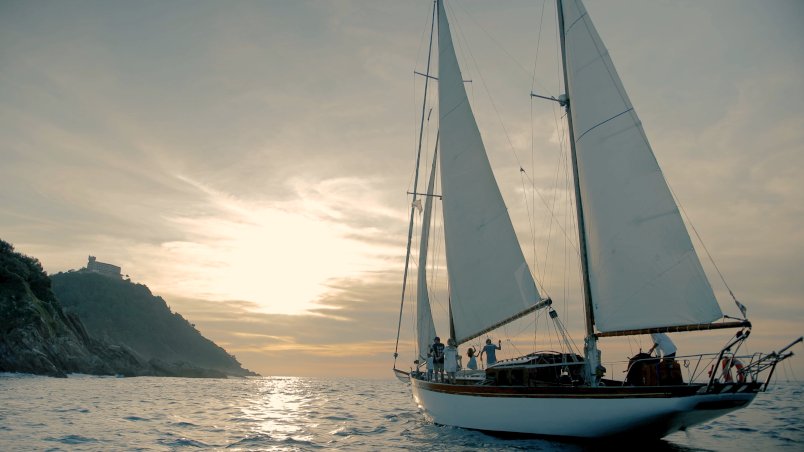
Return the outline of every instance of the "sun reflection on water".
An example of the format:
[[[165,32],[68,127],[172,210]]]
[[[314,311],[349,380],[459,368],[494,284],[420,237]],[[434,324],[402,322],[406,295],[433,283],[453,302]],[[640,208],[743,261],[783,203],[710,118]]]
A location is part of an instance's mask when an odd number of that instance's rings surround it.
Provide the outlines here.
[[[266,435],[276,440],[292,439],[298,441],[309,441],[313,439],[306,427],[311,422],[305,414],[309,407],[309,388],[297,377],[275,377],[262,380],[261,384],[255,388],[257,393],[248,398],[250,404],[242,408],[243,415],[252,423],[254,432],[261,435]]]

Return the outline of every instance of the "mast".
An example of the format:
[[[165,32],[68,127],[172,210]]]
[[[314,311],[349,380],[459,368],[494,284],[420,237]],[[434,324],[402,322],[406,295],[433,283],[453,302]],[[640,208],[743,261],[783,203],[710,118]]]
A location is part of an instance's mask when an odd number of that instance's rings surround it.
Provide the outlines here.
[[[449,309],[449,336],[451,339],[455,339],[455,319],[452,315],[452,295],[450,294],[447,304]],[[438,8],[438,3],[444,0],[437,0],[435,1],[437,13],[436,13],[438,20],[439,26],[438,31],[439,29],[438,37],[439,35],[438,48],[440,53],[441,49],[441,12]],[[439,134],[441,131],[441,125],[439,122]],[[441,64],[441,58],[439,55],[439,64]],[[441,77],[441,73],[439,72],[438,76]],[[441,104],[437,107],[441,108]]]
[[[563,0],[557,0],[558,20],[564,82],[567,98],[563,102],[566,112],[569,134],[576,205],[576,213],[578,221],[579,243],[582,268],[584,302],[586,318],[586,333],[587,337],[594,335],[594,324],[591,289],[589,275],[585,227],[579,178],[577,155],[571,111],[571,99],[569,99],[569,91],[567,69],[565,38],[565,29],[563,9]]]
[[[414,217],[416,206],[418,181],[423,135],[423,126],[425,119],[425,115],[427,100],[428,84],[430,77],[430,68],[432,52],[433,34],[435,26],[436,8],[436,2],[434,4],[429,46],[424,89],[418,145],[415,171],[408,233],[406,255],[401,296],[398,324],[394,356],[394,368],[396,368],[396,360],[398,356],[398,350],[404,302],[406,292],[407,280],[410,259]]]
[[[586,318],[586,333],[584,351],[586,365],[584,367],[586,382],[591,386],[596,387],[598,382],[598,371],[602,368],[600,364],[600,353],[597,347],[597,338],[594,333],[594,318],[588,260],[587,246],[583,208],[583,202],[580,189],[578,163],[572,116],[568,77],[563,4],[563,0],[557,0],[557,9],[564,84],[566,93],[563,103],[565,107],[568,125],[576,205],[576,214],[578,222],[579,244],[581,257],[585,314]]]

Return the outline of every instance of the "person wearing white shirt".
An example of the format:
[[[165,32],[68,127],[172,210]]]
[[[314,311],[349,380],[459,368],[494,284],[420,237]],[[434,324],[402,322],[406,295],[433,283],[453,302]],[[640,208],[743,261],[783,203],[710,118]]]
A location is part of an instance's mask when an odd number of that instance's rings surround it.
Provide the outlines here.
[[[677,350],[677,348],[670,338],[666,334],[662,333],[652,333],[651,336],[654,344],[651,348],[648,353],[652,353],[655,348],[657,351],[657,356],[661,353],[661,358],[671,359],[675,357]]]

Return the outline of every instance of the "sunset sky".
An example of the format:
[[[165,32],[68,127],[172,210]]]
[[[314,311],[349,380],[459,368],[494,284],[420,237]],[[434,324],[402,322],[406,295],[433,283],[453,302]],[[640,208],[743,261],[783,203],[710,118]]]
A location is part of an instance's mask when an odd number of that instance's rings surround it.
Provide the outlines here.
[[[132,281],[144,284],[250,369],[265,375],[348,375],[390,378],[399,304],[423,79],[413,73],[424,70],[432,1],[328,1],[42,1],[2,0],[0,4],[0,236],[20,252],[38,258],[49,273],[84,267],[88,254],[122,267]],[[804,333],[804,178],[804,3],[796,0],[731,0],[683,1],[587,0],[586,7],[605,42],[671,186],[735,295],[747,306],[754,326],[749,352],[776,350]],[[526,213],[543,202],[523,203],[521,165],[542,195],[551,193],[558,151],[553,105],[529,98],[530,89],[558,96],[553,1],[451,1],[456,46],[490,158],[528,259],[535,259],[534,272],[555,300],[577,342],[582,342],[583,321],[576,278],[566,283],[550,269],[542,233],[532,237]],[[724,312],[739,314],[702,248],[698,249]],[[678,338],[682,354],[702,339],[720,345],[724,337],[701,333]],[[781,374],[804,378],[804,360],[799,355],[786,362]],[[632,342],[603,359],[619,359],[648,342]],[[545,226],[546,213],[535,211],[534,228]],[[503,358],[513,357],[512,347],[504,347]]]

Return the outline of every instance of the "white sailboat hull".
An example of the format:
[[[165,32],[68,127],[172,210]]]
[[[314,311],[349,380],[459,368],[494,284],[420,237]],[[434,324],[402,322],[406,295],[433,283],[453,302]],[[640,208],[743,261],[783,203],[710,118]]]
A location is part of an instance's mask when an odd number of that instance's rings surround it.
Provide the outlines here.
[[[510,388],[501,392],[501,388],[493,388],[464,390],[453,385],[438,384],[411,379],[414,399],[427,418],[434,423],[484,431],[581,438],[599,438],[624,435],[633,435],[658,438],[710,420],[747,405],[755,398],[756,392],[747,387],[732,393],[728,388],[718,394],[705,394],[671,395],[658,388],[651,389],[643,388],[637,391],[619,391],[614,388],[573,393],[571,389],[556,394],[531,388]]]

